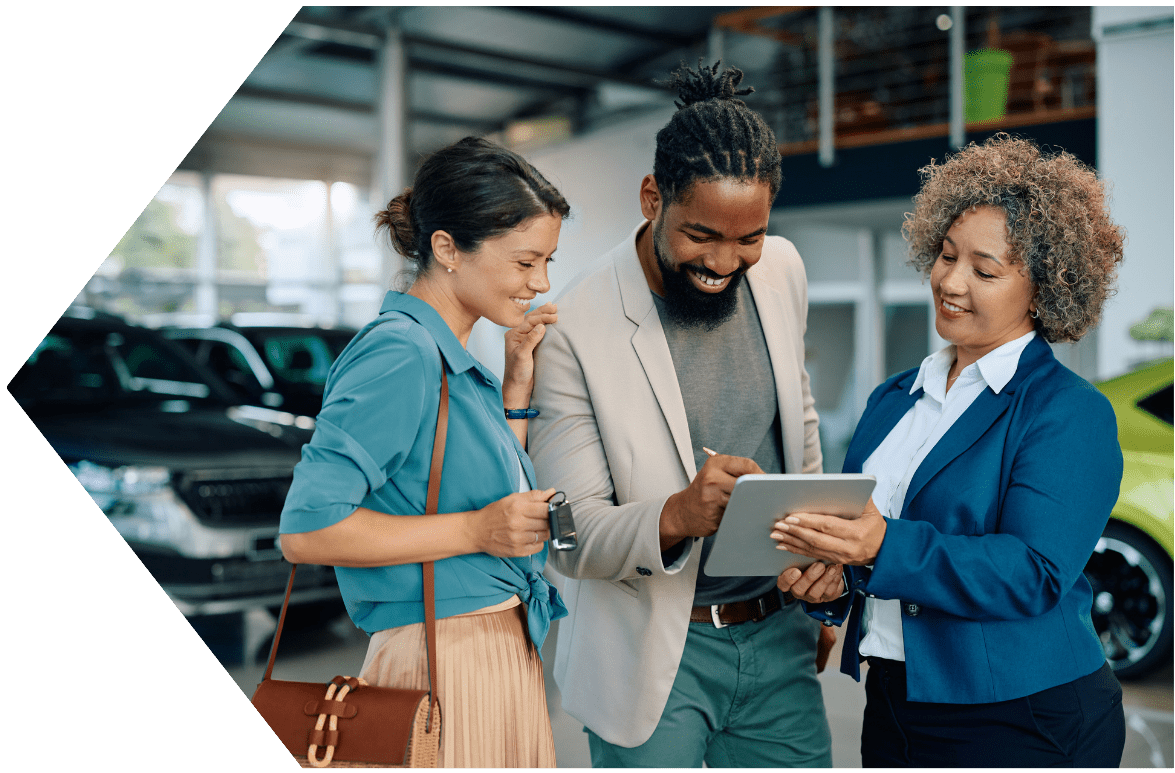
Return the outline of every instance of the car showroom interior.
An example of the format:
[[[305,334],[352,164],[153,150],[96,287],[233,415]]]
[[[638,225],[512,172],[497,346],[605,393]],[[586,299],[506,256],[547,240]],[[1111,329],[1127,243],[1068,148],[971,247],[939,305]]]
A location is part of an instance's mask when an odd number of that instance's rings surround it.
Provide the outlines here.
[[[778,144],[783,177],[766,233],[787,238],[804,258],[808,309],[802,353],[817,411],[824,473],[839,472],[873,387],[944,347],[928,282],[909,263],[903,227],[925,165],[1002,131],[1075,156],[1109,183],[1111,214],[1127,235],[1117,283],[1096,327],[1078,342],[1051,345],[1056,360],[1096,387],[1115,410],[1124,469],[1119,499],[1083,573],[1093,591],[1091,622],[1122,689],[1127,735],[1121,767],[1173,767],[1172,390],[1175,206],[1175,98],[1172,6],[301,6],[269,2],[158,7],[132,3],[14,11],[22,41],[4,55],[16,104],[8,122],[17,175],[6,194],[13,245],[5,350],[6,483],[17,496],[7,516],[14,523],[10,677],[17,706],[6,710],[19,763],[160,768],[280,769],[289,756],[248,702],[266,666],[289,576],[277,525],[303,446],[312,438],[331,366],[406,274],[407,264],[374,229],[374,216],[412,180],[422,158],[467,136],[484,137],[525,157],[571,205],[539,304],[551,300],[642,221],[637,191],[652,168],[656,134],[677,109],[665,79],[676,66],[719,62],[743,71],[744,103],[764,118]],[[349,620],[332,567],[306,564],[296,572],[275,675],[307,681],[360,671],[368,637]],[[829,666],[820,675],[836,767],[859,767],[864,686]],[[592,767],[584,723],[565,713],[552,672],[558,621],[543,647],[547,702],[559,767]],[[506,328],[481,318],[468,338],[467,351],[502,380]]]

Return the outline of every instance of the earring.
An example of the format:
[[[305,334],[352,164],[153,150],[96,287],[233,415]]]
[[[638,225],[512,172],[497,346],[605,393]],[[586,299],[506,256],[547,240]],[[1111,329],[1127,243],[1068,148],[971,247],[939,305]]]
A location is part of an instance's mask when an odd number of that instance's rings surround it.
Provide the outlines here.
[[[1034,309],[1031,314],[1032,319],[1039,319],[1039,311],[1038,309]]]
[[[448,268],[446,269],[448,273],[452,273],[453,269],[452,268]]]

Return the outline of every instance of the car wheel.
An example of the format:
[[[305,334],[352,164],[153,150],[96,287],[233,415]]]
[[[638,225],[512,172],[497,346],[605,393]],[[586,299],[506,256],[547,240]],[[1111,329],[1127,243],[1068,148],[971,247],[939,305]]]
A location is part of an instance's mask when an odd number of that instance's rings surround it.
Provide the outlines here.
[[[1141,677],[1160,664],[1169,662],[1172,644],[1172,562],[1163,550],[1144,533],[1121,522],[1110,520],[1085,569],[1085,574],[1093,589],[1092,621],[1104,648],[1107,661],[1119,678]]]

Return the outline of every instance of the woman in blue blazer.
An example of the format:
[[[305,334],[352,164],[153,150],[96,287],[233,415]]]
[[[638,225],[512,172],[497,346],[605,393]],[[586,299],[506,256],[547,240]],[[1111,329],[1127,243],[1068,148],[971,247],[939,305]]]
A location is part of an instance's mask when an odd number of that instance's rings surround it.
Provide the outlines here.
[[[1102,186],[1093,172],[1067,153],[1047,157],[1025,140],[1000,135],[923,169],[924,186],[904,227],[914,265],[929,274],[936,310],[936,331],[952,345],[926,358],[921,367],[896,375],[873,391],[848,449],[843,471],[875,474],[878,482],[865,513],[856,520],[797,513],[777,523],[773,536],[781,548],[828,561],[782,574],[778,585],[808,602],[809,613],[831,625],[848,621],[841,670],[859,680],[861,659],[869,661],[861,752],[865,766],[1038,766],[1117,767],[1125,736],[1120,687],[1108,666],[1090,619],[1092,591],[1082,572],[1118,496],[1123,464],[1111,405],[1092,386],[1057,362],[1047,342],[1077,340],[1096,322],[1122,254],[1122,232],[1109,218]]]

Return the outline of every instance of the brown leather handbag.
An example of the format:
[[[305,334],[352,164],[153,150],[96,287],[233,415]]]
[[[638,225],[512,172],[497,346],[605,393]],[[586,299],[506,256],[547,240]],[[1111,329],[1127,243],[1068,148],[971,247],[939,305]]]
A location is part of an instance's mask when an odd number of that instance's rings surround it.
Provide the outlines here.
[[[422,563],[427,657],[431,691],[374,687],[357,677],[337,676],[326,683],[291,682],[270,679],[297,566],[292,567],[286,595],[265,672],[251,702],[302,767],[436,767],[441,733],[441,713],[437,696],[436,629],[433,561]],[[441,398],[428,487],[426,514],[437,513],[448,413],[448,381],[442,368]]]

